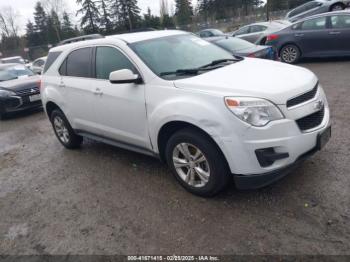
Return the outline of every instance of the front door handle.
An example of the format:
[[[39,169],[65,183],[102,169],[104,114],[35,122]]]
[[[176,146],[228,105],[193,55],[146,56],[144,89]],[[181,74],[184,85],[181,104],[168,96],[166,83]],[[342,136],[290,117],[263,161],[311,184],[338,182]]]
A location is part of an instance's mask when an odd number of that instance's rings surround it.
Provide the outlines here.
[[[97,88],[92,92],[96,95],[102,95],[103,93],[101,89],[99,88]]]
[[[330,35],[338,35],[342,32],[336,31],[332,31],[334,32],[329,32]]]
[[[59,85],[60,88],[65,88],[66,87],[64,83],[62,81]]]
[[[304,34],[295,34],[295,37],[300,37],[304,36]]]

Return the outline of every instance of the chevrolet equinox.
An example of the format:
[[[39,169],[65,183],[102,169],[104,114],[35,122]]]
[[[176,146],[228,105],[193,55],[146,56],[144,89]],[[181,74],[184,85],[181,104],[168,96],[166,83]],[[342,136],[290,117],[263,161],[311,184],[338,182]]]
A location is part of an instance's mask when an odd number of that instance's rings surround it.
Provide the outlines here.
[[[232,177],[238,189],[252,189],[265,186],[282,177],[297,164],[324,146],[331,136],[329,107],[324,92],[315,75],[306,69],[277,62],[235,56],[217,46],[186,32],[172,30],[124,34],[62,45],[51,49],[44,69],[41,90],[43,104],[58,139],[67,149],[79,148],[84,137],[93,139],[133,151],[158,157],[167,163],[178,181],[188,191],[201,196],[212,196],[224,189]]]

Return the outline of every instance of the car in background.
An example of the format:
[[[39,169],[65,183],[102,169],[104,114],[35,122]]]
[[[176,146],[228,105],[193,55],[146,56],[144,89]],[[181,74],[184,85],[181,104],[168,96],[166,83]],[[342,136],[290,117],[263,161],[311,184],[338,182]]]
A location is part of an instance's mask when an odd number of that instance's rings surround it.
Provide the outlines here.
[[[0,59],[0,63],[6,64],[9,63],[14,63],[25,64],[25,60],[20,56],[12,56],[14,57],[9,57]]]
[[[230,52],[234,55],[246,57],[260,58],[265,59],[276,60],[277,58],[276,52],[275,52],[273,47],[269,46],[262,46],[253,44],[245,40],[233,37],[213,37],[206,40],[211,42],[226,50]]]
[[[37,59],[32,62],[29,68],[36,74],[41,74],[43,70],[47,57],[45,56],[46,57],[41,57]]]
[[[281,20],[274,20],[276,21],[266,22],[261,22],[248,25],[244,26],[240,28],[236,31],[232,33],[232,37],[237,37],[258,45],[264,45],[266,40],[267,35],[271,34],[280,30],[290,25],[291,23],[287,21]]]
[[[0,119],[3,119],[7,115],[11,113],[32,109],[41,107],[42,106],[39,87],[40,83],[40,78],[36,75],[29,69],[22,64],[0,64]]]
[[[350,11],[340,11],[338,12],[334,12],[322,14],[310,17],[295,23],[285,29],[268,36],[266,44],[275,47],[282,61],[288,63],[297,63],[301,58],[308,57],[312,58],[323,57],[335,57],[350,56]]]
[[[285,19],[291,21],[291,22],[295,22],[299,20],[310,16],[329,12],[336,11],[344,10],[348,5],[349,7],[350,0],[314,0],[316,1],[311,1],[299,6],[287,13]]]
[[[225,34],[221,31],[217,29],[204,29],[206,30],[202,30],[196,34],[202,38],[208,38],[212,37],[225,36]]]

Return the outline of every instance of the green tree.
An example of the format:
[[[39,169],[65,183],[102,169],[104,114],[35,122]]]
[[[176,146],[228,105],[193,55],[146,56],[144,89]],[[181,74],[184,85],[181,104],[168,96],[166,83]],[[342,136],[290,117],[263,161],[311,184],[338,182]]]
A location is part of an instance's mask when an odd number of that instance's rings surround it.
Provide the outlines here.
[[[176,8],[175,12],[176,20],[179,25],[185,25],[191,23],[193,14],[193,8],[190,0],[175,0],[175,4]]]
[[[81,7],[82,8],[77,11],[77,14],[81,14],[82,16],[80,24],[85,33],[91,34],[92,33],[97,33],[98,31],[100,19],[100,14],[95,1],[91,0],[76,0],[76,1]]]
[[[152,15],[150,8],[148,6],[147,12],[144,16],[142,22],[142,26],[145,28],[160,28],[161,26],[161,24],[160,17],[159,17]]]
[[[103,32],[107,34],[112,32],[113,26],[111,17],[110,2],[111,1],[104,0],[100,0],[96,3],[98,3],[98,7],[100,11],[101,16],[100,21],[100,25],[102,28]]]
[[[77,36],[77,35],[70,20],[70,18],[67,12],[63,12],[62,27],[61,29],[62,33],[62,39],[72,38],[73,37]]]
[[[47,38],[48,33],[47,20],[47,15],[43,7],[40,2],[37,2],[34,9],[35,9],[34,14],[34,23],[35,21],[34,27],[40,40],[40,44],[46,44],[48,43]]]
[[[50,13],[51,14],[47,16],[47,22],[48,36],[47,34],[49,44],[55,44],[61,41],[61,23],[59,18],[56,12],[52,9]]]

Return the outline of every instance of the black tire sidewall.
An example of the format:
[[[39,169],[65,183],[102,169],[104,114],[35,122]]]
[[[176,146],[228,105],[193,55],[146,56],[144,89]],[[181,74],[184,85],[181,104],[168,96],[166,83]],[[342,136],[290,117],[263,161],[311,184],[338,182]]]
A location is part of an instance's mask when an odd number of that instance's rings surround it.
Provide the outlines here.
[[[183,129],[174,134],[169,140],[167,144],[165,152],[166,156],[167,163],[175,177],[184,188],[190,192],[197,195],[205,197],[210,197],[215,195],[221,191],[227,186],[229,179],[229,174],[226,162],[221,152],[213,141],[206,136],[194,129]],[[210,177],[208,183],[203,187],[199,188],[193,187],[189,185],[178,175],[173,163],[172,157],[174,148],[181,143],[189,143],[199,148],[205,156],[209,164],[210,172]]]
[[[281,49],[280,53],[280,57],[282,62],[290,64],[294,64],[298,63],[299,59],[300,61],[301,54],[300,50],[296,45],[292,44],[290,44],[283,46]],[[285,49],[289,47],[294,47],[292,48],[296,49],[297,53],[298,54],[296,59],[292,62],[288,62],[283,59],[282,54],[284,50]]]
[[[51,114],[50,118],[52,126],[54,130],[54,132],[57,138],[62,145],[67,148],[70,149],[78,148],[80,145],[82,141],[82,139],[81,137],[76,135],[74,131],[69,122],[62,111],[58,109],[55,109]],[[55,117],[60,117],[63,121],[65,126],[68,130],[69,134],[69,142],[67,143],[65,143],[60,139],[54,126],[54,121]]]

